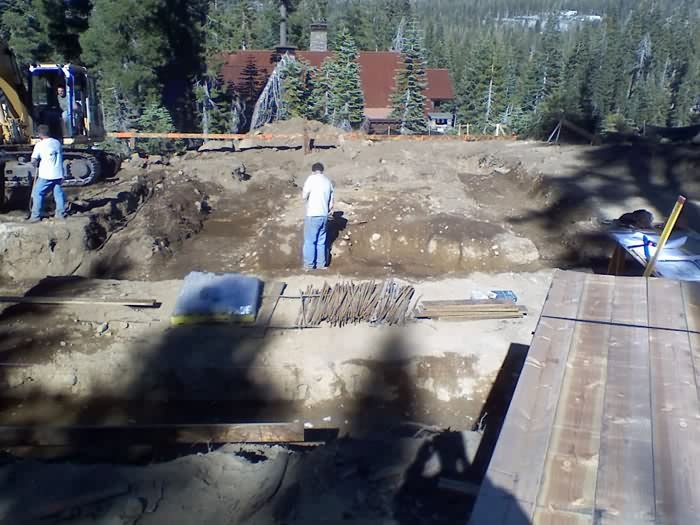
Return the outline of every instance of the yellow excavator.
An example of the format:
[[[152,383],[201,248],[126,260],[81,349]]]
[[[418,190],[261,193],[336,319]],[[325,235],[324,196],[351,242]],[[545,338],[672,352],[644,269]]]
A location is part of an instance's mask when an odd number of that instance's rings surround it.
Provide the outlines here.
[[[91,183],[99,177],[101,151],[92,149],[93,144],[104,140],[105,134],[95,81],[84,67],[67,64],[32,64],[25,73],[19,67],[12,51],[6,43],[0,39],[0,190],[0,202],[2,202],[5,187],[31,187],[34,173],[30,158],[33,145],[38,141],[37,129],[40,124],[48,124],[52,136],[64,142],[65,186],[83,186]]]

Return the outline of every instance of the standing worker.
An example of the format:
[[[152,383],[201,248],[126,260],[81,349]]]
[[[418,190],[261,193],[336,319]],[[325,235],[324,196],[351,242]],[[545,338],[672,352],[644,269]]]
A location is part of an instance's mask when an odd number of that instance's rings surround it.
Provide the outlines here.
[[[333,209],[334,201],[334,191],[333,184],[324,173],[324,165],[316,162],[312,167],[312,173],[305,182],[303,189],[303,198],[306,204],[306,212],[304,226],[303,262],[305,270],[320,269],[326,269],[327,263],[326,228],[329,214]]]
[[[64,177],[63,154],[61,142],[49,136],[49,127],[41,124],[38,128],[38,133],[41,140],[35,145],[31,158],[32,165],[39,170],[36,176],[32,193],[33,204],[31,211],[30,222],[40,222],[44,198],[49,192],[53,191],[55,206],[55,217],[59,219],[65,219],[65,197],[61,185]]]

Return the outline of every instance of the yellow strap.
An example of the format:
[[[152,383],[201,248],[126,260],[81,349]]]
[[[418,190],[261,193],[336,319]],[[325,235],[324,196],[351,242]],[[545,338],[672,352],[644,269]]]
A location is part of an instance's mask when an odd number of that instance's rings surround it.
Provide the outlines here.
[[[657,261],[667,241],[670,236],[686,201],[685,196],[679,196],[671,214],[665,226],[660,238],[654,255],[648,263],[643,276],[648,278],[652,274]]]

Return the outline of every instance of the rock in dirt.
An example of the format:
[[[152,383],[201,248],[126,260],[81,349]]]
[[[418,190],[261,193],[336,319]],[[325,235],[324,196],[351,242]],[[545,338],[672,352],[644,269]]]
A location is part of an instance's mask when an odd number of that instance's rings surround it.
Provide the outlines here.
[[[240,161],[236,159],[231,160],[232,165],[231,172],[234,179],[241,181],[245,181],[250,180],[251,176],[247,173],[245,165]]]
[[[151,165],[161,165],[165,163],[162,155],[149,155],[148,160],[148,164]]]
[[[243,150],[250,149],[258,147],[258,144],[254,141],[250,139],[243,139],[238,142],[237,147],[238,150]]]
[[[540,259],[540,254],[536,246],[530,239],[516,236],[510,232],[498,235],[495,239],[499,247],[500,252],[510,261],[515,264],[525,265],[533,263]]]
[[[96,331],[96,333],[98,336],[103,334],[107,332],[109,329],[109,325],[107,322],[103,322],[105,323],[100,324]]]
[[[219,151],[235,151],[234,143],[232,140],[228,141],[224,140],[211,140],[206,142],[198,148],[198,152]]]

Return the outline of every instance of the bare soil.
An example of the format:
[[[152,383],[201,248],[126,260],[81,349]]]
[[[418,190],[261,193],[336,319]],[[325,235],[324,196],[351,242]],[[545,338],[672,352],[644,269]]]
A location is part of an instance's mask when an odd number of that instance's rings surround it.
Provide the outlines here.
[[[361,441],[343,441],[310,453],[276,447],[150,451],[144,457],[158,467],[75,467],[64,458],[92,463],[84,451],[61,451],[64,461],[53,465],[8,459],[0,469],[0,484],[6,497],[0,504],[0,523],[20,523],[35,477],[55,486],[70,485],[72,477],[126,480],[130,490],[103,503],[88,502],[51,517],[74,523],[172,523],[186,515],[205,523],[464,523],[472,498],[437,488],[440,476],[479,482],[548,289],[552,269],[560,267],[596,271],[604,270],[611,247],[605,235],[606,222],[636,209],[647,209],[661,223],[680,193],[689,198],[679,226],[699,229],[700,153],[696,148],[667,145],[551,146],[533,142],[367,142],[351,140],[336,131],[334,138],[308,154],[288,143],[273,145],[253,137],[234,152],[189,152],[166,159],[131,159],[113,179],[82,190],[71,190],[72,215],[64,225],[48,220],[32,227],[23,223],[23,204],[0,219],[0,276],[5,292],[157,297],[164,305],[156,312],[86,306],[68,308],[3,306],[0,315],[0,420],[5,424],[71,424],[298,419],[314,429],[330,427]],[[513,289],[531,314],[523,320],[462,323],[421,322],[396,330],[368,326],[272,331],[261,340],[229,327],[170,328],[167,320],[183,277],[192,270],[245,273],[289,283],[289,295],[313,282],[392,277],[413,282],[424,299],[455,299],[494,289]],[[303,208],[300,190],[313,162],[322,162],[336,186],[336,209],[330,224],[332,262],[329,272],[300,276]],[[486,427],[476,458],[443,429],[469,431]],[[297,304],[280,305],[274,322],[293,326]],[[300,133],[298,121],[262,131],[291,134]],[[407,451],[392,464],[387,457],[397,443]],[[410,435],[392,433],[410,423],[419,424]],[[419,432],[425,425],[436,426],[427,437]],[[372,432],[381,434],[382,445],[372,440]],[[311,126],[311,135],[330,131]]]

